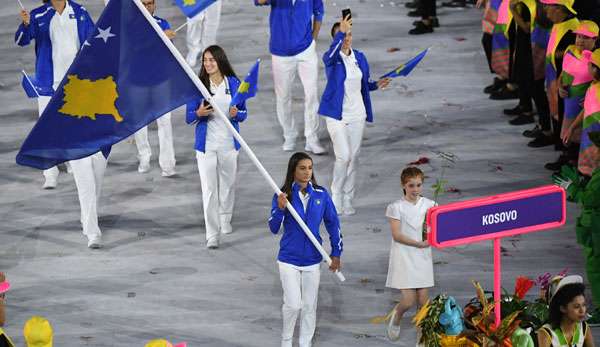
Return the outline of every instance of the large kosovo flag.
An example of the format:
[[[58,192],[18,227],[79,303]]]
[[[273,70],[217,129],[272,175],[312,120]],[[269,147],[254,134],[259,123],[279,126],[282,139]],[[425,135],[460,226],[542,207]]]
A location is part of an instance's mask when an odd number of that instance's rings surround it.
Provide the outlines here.
[[[212,4],[216,2],[216,0],[175,0],[176,5],[179,7],[186,17],[191,18],[197,15]]]
[[[156,23],[138,0],[111,0],[98,21],[93,33],[83,44],[81,49],[42,115],[23,144],[16,158],[18,164],[41,169],[46,169],[66,161],[86,157],[122,140],[162,115],[190,101],[199,95],[198,90],[184,69],[181,56],[177,52],[178,60],[171,50],[176,51]]]

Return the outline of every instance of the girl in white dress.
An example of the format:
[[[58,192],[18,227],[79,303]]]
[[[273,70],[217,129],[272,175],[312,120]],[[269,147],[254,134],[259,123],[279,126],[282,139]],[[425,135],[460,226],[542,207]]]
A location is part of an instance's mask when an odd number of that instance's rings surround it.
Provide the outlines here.
[[[421,196],[424,175],[422,171],[415,167],[408,167],[401,172],[401,183],[404,193],[404,197],[388,205],[386,212],[391,228],[392,240],[386,286],[400,290],[403,298],[393,309],[388,325],[387,333],[390,340],[395,341],[400,337],[400,322],[403,314],[417,303],[420,307],[428,301],[428,289],[434,285],[433,267],[431,251],[428,242],[423,240],[422,232],[423,224],[427,210],[435,205],[433,201]]]

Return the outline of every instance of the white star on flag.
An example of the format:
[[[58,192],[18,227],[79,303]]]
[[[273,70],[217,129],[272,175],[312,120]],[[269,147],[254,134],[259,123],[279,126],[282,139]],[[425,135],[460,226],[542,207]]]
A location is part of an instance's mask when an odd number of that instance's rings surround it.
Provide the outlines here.
[[[99,26],[98,28],[99,34],[94,38],[98,38],[103,39],[103,40],[106,44],[108,40],[110,37],[114,37],[117,35],[112,34],[110,31],[111,27],[109,27],[106,29],[101,29]]]

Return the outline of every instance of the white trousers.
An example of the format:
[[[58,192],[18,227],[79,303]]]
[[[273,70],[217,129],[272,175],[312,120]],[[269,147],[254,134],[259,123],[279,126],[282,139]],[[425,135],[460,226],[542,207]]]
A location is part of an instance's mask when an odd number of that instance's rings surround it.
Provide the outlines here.
[[[188,50],[188,63],[197,60],[198,55],[202,53],[204,49],[211,45],[216,44],[217,33],[220,22],[222,0],[218,0],[202,12],[192,18],[187,18],[187,28],[186,43]],[[189,57],[194,57],[193,60]]]
[[[172,170],[175,166],[175,159],[173,141],[171,117],[171,112],[168,112],[156,120],[158,127],[159,149],[159,164],[162,170]],[[152,154],[151,147],[148,138],[148,127],[146,126],[137,131],[134,136],[140,162],[149,162]]]
[[[365,120],[347,123],[342,120],[339,121],[328,117],[326,121],[328,131],[332,140],[335,157],[331,190],[333,196],[350,200],[354,197],[356,176],[358,160],[365,124]]]
[[[315,46],[315,41],[304,51],[294,56],[287,57],[272,55],[272,65],[274,82],[274,86],[276,97],[276,109],[279,122],[283,130],[283,135],[286,140],[295,140],[298,136],[299,132],[294,118],[292,114],[293,83],[297,74],[299,75],[304,91],[304,119],[305,127],[304,134],[307,139],[315,138],[318,134],[320,120],[317,115],[318,105],[317,85],[318,71],[318,59]]]
[[[55,166],[48,169],[44,170],[43,169],[43,174],[46,180],[56,181],[57,180],[59,175],[59,171],[58,167]],[[40,117],[48,104],[51,98],[50,96],[40,96],[37,98],[38,104],[38,110],[39,114],[38,116]]]
[[[238,151],[232,149],[224,151],[210,151],[204,152],[196,151],[196,155],[201,184],[204,215],[207,242],[214,240],[219,240],[220,234],[220,225],[226,223],[230,223],[233,211],[235,194],[235,189],[234,185],[237,171],[237,165]]]
[[[283,318],[282,347],[291,347],[295,325],[299,313],[301,313],[301,319],[299,343],[299,347],[310,347],[316,326],[316,314],[319,284],[320,280],[320,264],[304,267],[297,267],[293,265],[281,262],[278,262],[280,275],[283,291],[283,301],[282,312]]]
[[[103,176],[107,165],[107,160],[100,151],[90,156],[80,159],[70,161],[78,194],[81,212],[81,221],[83,229],[83,234],[90,239],[101,235],[101,231],[98,224],[97,204],[101,194]]]

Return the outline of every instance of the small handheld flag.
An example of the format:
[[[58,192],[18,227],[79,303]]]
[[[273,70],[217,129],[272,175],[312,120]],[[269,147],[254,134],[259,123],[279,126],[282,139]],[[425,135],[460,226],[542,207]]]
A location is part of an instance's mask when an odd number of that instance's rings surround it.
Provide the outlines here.
[[[32,79],[28,76],[24,70],[21,71],[23,75],[22,82],[21,84],[26,94],[29,98],[35,98],[41,96],[38,92],[38,88]]]
[[[176,5],[178,6],[186,17],[191,18],[197,15],[208,7],[217,0],[175,0]]]
[[[235,106],[256,95],[258,88],[258,78],[260,59],[257,59],[256,63],[252,67],[242,83],[240,85],[237,91],[230,102],[230,106]]]
[[[427,53],[429,48],[427,48],[404,64],[400,65],[395,69],[384,75],[380,78],[385,78],[387,77],[392,78],[400,76],[407,76],[419,63],[424,57]]]

